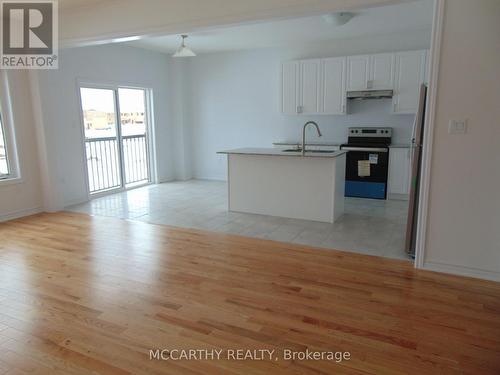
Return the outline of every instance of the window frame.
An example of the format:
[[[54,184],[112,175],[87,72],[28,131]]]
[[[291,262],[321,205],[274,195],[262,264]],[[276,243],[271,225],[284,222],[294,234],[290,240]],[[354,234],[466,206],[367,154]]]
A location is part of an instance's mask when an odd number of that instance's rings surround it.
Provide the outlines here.
[[[17,146],[13,121],[9,84],[7,74],[5,71],[0,71],[0,119],[4,138],[6,155],[8,170],[9,173],[5,175],[0,175],[0,185],[18,182],[21,181],[18,158]]]

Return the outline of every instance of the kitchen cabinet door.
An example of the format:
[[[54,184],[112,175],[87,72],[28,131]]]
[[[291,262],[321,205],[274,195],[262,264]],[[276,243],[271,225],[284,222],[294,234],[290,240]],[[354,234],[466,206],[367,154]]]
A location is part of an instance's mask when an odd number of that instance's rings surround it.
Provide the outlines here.
[[[340,57],[338,58],[330,58],[322,60],[322,98],[321,113],[334,115],[339,114],[346,114],[346,108],[345,82],[346,78],[346,57]]]
[[[319,58],[314,60],[304,60],[300,62],[300,86],[299,93],[300,91],[299,113],[308,114],[316,114],[320,112],[320,68],[321,64]]]
[[[407,198],[409,193],[410,181],[410,148],[397,148],[390,148],[389,155],[388,187],[388,192],[392,197]]]
[[[393,100],[393,112],[403,114],[415,114],[418,108],[419,92],[420,84],[424,82],[425,78],[426,50],[421,51],[415,51],[399,52],[395,54],[396,69],[394,95]]]
[[[368,86],[369,76],[370,59],[370,55],[361,55],[359,56],[351,56],[347,57],[347,91],[367,90]]]
[[[371,56],[370,67],[370,75],[368,83],[368,89],[393,89],[394,69],[394,61],[395,57],[393,53],[387,53],[383,54],[377,54]]]
[[[298,97],[299,91],[299,62],[294,61],[290,62],[282,63],[282,113],[287,114],[297,114],[299,109]]]

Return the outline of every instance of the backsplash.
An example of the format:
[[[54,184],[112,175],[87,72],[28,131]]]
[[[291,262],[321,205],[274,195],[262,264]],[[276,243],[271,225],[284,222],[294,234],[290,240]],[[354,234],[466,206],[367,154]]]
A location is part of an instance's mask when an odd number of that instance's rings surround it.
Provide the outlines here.
[[[319,139],[313,131],[309,128],[308,141],[333,142],[344,143],[347,139],[348,128],[357,126],[368,127],[372,126],[379,127],[389,127],[393,128],[393,143],[410,143],[414,119],[415,115],[399,115],[391,114],[392,103],[392,99],[375,99],[373,100],[356,100],[348,101],[348,114],[343,116],[339,115],[334,116],[323,115],[309,116],[305,115],[299,116],[289,116],[283,115],[284,119],[283,139],[278,139],[275,141],[291,141],[296,142],[300,139],[302,127],[305,122],[311,120],[317,122],[324,136]]]

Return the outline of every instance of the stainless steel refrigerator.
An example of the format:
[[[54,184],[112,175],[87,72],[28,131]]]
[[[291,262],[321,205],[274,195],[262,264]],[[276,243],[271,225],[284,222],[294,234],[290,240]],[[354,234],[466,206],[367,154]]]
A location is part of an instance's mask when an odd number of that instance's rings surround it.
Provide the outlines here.
[[[410,182],[409,209],[407,221],[407,225],[405,247],[406,252],[413,257],[415,256],[416,231],[418,215],[419,195],[421,169],[422,155],[422,147],[424,131],[425,115],[426,108],[427,86],[422,84],[420,88],[418,110],[415,119],[412,136],[410,153],[411,157],[411,167],[410,171],[411,177]]]

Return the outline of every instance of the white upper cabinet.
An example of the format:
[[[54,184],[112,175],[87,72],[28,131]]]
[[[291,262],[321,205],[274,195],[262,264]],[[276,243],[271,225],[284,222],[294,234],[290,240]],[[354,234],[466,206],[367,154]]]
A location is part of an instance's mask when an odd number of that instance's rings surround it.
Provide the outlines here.
[[[287,62],[282,65],[282,112],[286,114],[330,114],[337,115],[346,114],[346,91],[372,90],[394,90],[393,103],[393,113],[400,114],[413,114],[417,113],[420,84],[427,81],[427,50],[402,52],[307,60]]]
[[[321,63],[319,59],[314,60],[305,60],[300,62],[300,90],[298,112],[305,114],[315,114],[320,112],[320,73]]]
[[[345,84],[346,70],[345,57],[340,58],[322,59],[316,59],[287,62],[282,65],[282,113],[287,114],[345,114]]]
[[[353,91],[364,90],[368,89],[370,59],[370,55],[360,55],[358,56],[351,56],[347,57],[347,91]]]
[[[341,57],[339,58],[330,58],[322,60],[322,101],[320,109],[322,114],[346,114],[346,97],[345,93],[346,71],[346,57]]]
[[[377,89],[393,89],[394,65],[394,54],[390,53],[384,53],[386,54],[367,55],[351,56],[347,58],[347,68],[348,72],[347,83],[347,91],[351,91]]]
[[[394,63],[395,57],[393,53],[386,53],[384,54],[378,54],[370,56],[370,69],[368,83],[368,89],[393,89],[394,83],[393,84],[394,76]]]
[[[394,85],[393,112],[403,114],[413,114],[417,112],[420,86],[425,81],[426,69],[426,50],[416,51],[399,52],[395,54],[395,80]]]
[[[287,62],[282,65],[282,112],[285,114],[298,114],[298,96],[299,72],[299,62]]]

